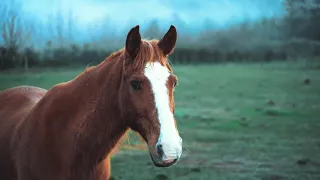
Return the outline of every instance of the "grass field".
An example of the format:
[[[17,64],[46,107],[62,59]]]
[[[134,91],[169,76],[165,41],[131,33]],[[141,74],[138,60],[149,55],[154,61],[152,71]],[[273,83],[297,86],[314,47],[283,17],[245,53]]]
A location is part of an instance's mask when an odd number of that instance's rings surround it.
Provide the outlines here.
[[[299,180],[320,179],[320,66],[300,64],[273,63],[271,64],[234,64],[222,65],[174,66],[175,71],[179,78],[179,84],[175,92],[176,106],[176,116],[185,147],[183,158],[174,167],[161,169],[153,166],[147,152],[133,149],[122,149],[112,160],[112,173],[113,179],[137,179],[141,180],[172,179],[176,180],[189,179],[200,180],[204,179],[209,180],[213,179],[222,180],[226,179],[235,180],[242,179],[246,180],[257,179],[269,180],[292,179]],[[8,72],[0,74],[0,90],[23,84],[38,86],[48,88],[57,83],[69,80],[84,69],[62,70],[50,70],[45,72],[21,73],[12,73]],[[134,144],[134,137],[125,142]],[[310,84],[304,84],[306,78],[310,78]]]

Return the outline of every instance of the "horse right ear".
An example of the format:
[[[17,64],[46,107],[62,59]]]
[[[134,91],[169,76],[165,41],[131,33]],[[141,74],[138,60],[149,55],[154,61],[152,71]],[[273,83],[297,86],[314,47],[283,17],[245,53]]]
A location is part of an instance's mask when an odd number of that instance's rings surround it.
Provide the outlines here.
[[[129,32],[127,36],[125,48],[126,55],[131,59],[134,60],[138,54],[140,49],[141,40],[141,36],[139,30],[139,25],[133,27]]]

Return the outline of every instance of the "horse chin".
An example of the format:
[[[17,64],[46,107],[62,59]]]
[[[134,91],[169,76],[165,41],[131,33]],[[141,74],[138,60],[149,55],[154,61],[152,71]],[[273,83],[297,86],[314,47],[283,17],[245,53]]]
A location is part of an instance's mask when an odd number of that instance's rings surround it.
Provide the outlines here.
[[[149,153],[151,158],[154,165],[154,166],[159,167],[169,167],[175,164],[178,160],[179,159],[176,159],[170,162],[161,162],[155,159],[153,155],[150,153]]]

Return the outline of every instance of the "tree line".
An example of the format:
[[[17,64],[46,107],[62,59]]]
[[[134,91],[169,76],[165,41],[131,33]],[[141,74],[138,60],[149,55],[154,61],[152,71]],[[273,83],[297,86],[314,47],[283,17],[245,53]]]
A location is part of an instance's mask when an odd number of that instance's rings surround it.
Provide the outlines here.
[[[203,31],[196,37],[191,37],[187,35],[183,35],[179,36],[178,44],[174,52],[170,57],[170,61],[175,64],[208,63],[261,61],[288,60],[302,58],[317,59],[320,55],[320,0],[284,0],[285,16],[281,17],[264,18],[259,21],[251,22],[245,22],[231,26],[226,29],[207,29]],[[1,32],[0,47],[0,70],[15,68],[67,66],[88,65],[93,65],[98,63],[105,59],[111,52],[122,47],[108,43],[98,49],[94,42],[84,43],[66,43],[63,39],[63,27],[56,25],[56,39],[48,40],[44,48],[40,49],[35,48],[29,43],[33,37],[31,37],[34,30],[33,26],[22,19],[22,15],[17,5],[12,6],[0,6],[0,16],[5,18],[0,19]],[[143,35],[147,37],[158,37],[161,33],[155,19],[146,30]],[[67,26],[70,31],[71,26]]]

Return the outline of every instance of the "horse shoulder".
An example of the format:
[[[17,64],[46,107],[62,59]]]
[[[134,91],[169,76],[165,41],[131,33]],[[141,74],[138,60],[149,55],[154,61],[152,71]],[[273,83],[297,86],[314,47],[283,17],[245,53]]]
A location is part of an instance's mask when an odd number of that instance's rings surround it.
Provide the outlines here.
[[[3,162],[0,165],[0,177],[7,179],[15,179],[15,166],[13,161],[15,152],[14,144],[14,140],[16,133],[17,128],[24,120],[34,105],[43,97],[46,92],[46,90],[40,88],[27,86],[20,86],[5,90],[0,93],[0,162]]]
[[[14,123],[12,124],[17,124],[24,119],[29,112],[45,94],[46,90],[37,87],[27,86],[19,86],[17,87],[11,88],[4,91],[0,92],[0,118],[1,116],[0,123],[0,127],[4,128],[5,126]]]

